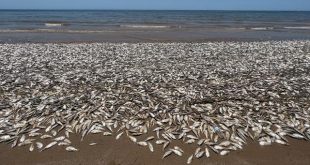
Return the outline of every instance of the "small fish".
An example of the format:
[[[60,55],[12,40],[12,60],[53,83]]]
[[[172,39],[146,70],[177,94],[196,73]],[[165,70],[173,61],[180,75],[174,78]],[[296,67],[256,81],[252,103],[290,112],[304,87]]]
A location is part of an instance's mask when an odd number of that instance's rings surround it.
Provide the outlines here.
[[[49,135],[45,134],[46,135],[43,135],[39,138],[44,139],[51,138],[53,136]]]
[[[191,144],[195,142],[195,139],[190,139],[185,142],[187,144]]]
[[[192,135],[187,135],[187,138],[193,139],[197,140],[198,138]]]
[[[120,139],[120,138],[123,134],[125,132],[123,132],[119,133],[116,137],[116,140]]]
[[[96,143],[91,143],[88,145],[92,146],[98,144]]]
[[[31,144],[29,150],[31,153],[34,149],[34,145],[32,144]]]
[[[61,141],[65,139],[65,136],[61,136],[53,139],[55,140],[53,141]]]
[[[103,132],[103,135],[106,136],[111,136],[113,134],[110,132]]]
[[[154,151],[153,145],[149,142],[148,141],[148,146],[151,152],[155,152]]]
[[[170,155],[172,152],[171,150],[167,150],[169,151],[165,152],[162,158],[162,159]]]
[[[64,142],[60,142],[59,141],[58,146],[67,146],[71,144]]]
[[[129,136],[130,140],[134,142],[135,144],[137,141],[138,140],[134,137],[129,135],[128,138]]]
[[[297,133],[293,133],[295,134],[289,134],[289,136],[291,136],[293,138],[300,139],[304,139],[305,137]]]
[[[159,145],[159,144],[163,144],[167,141],[163,140],[157,140],[155,143]]]
[[[147,146],[148,145],[147,142],[141,141],[142,142],[137,142],[138,145],[143,146]]]
[[[260,141],[259,144],[262,146],[271,145],[271,142],[264,141]]]
[[[74,151],[78,151],[79,150],[71,146],[67,146],[69,147],[66,147],[66,150],[70,152],[72,151],[76,152]]]
[[[219,145],[215,145],[214,148],[217,150],[221,150],[226,149],[224,147]]]
[[[218,145],[226,147],[230,145],[232,143],[229,141],[224,141],[222,142]]]
[[[199,159],[200,158],[204,155],[204,151],[202,151],[198,152],[195,156],[197,156],[195,157]]]
[[[193,155],[191,155],[187,160],[187,164],[191,164],[191,163],[193,159]]]
[[[52,136],[56,136],[57,135],[57,131],[53,130],[51,132]]]
[[[279,139],[276,139],[275,142],[283,145],[287,145],[288,144],[284,141]]]
[[[210,157],[210,153],[207,147],[205,149],[205,154],[208,159]]]
[[[228,154],[230,152],[226,150],[224,150],[220,152],[220,156],[221,154],[223,156]]]
[[[44,145],[40,142],[36,142],[36,145],[38,149],[41,149],[43,146]]]
[[[175,149],[183,153],[185,152],[179,147],[177,146],[174,146],[174,150]]]
[[[174,149],[169,149],[172,151],[174,151],[172,152],[179,156],[182,156],[182,152],[178,150]]]
[[[22,136],[19,141],[22,143],[23,142],[24,142],[26,137],[24,136],[26,135],[22,135]]]
[[[168,141],[166,142],[165,142],[163,146],[163,150],[171,143]]]
[[[149,141],[154,139],[156,137],[153,136],[151,136],[147,138],[143,141]]]
[[[58,143],[55,141],[54,141],[52,142],[45,146],[45,147],[42,151],[47,149],[50,148],[56,144]]]
[[[200,152],[201,148],[197,148],[194,153],[194,155],[196,155]]]
[[[205,139],[200,139],[197,143],[198,145],[202,145],[205,141]]]

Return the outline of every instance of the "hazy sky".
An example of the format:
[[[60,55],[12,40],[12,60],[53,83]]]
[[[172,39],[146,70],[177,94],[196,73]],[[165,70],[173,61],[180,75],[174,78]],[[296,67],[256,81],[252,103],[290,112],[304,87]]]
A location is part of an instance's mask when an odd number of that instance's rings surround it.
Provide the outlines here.
[[[0,8],[3,9],[169,9],[210,10],[306,10],[310,11],[310,0],[0,0]]]

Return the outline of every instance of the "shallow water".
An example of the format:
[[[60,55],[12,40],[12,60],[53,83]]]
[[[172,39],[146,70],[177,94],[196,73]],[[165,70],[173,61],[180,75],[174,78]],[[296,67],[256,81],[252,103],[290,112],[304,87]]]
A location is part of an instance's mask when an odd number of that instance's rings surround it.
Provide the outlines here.
[[[28,41],[39,42],[44,38],[55,42],[68,40],[73,42],[84,41],[109,41],[113,39],[123,41],[132,41],[145,39],[158,41],[169,40],[178,41],[183,39],[187,41],[198,40],[225,40],[229,39],[236,40],[257,40],[302,39],[310,39],[310,12],[290,12],[252,11],[162,11],[109,10],[0,10],[0,42]],[[24,37],[32,34],[36,34],[32,37]],[[64,39],[63,35],[71,37]],[[52,35],[47,35],[44,33],[52,33]],[[136,36],[134,40],[131,36]],[[19,33],[27,33],[22,35]]]

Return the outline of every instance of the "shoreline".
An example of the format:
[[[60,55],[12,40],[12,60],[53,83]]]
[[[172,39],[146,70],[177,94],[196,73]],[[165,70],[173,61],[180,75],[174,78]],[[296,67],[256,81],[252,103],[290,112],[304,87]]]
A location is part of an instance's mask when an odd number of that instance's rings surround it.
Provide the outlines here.
[[[77,33],[55,32],[0,32],[0,43],[75,43],[73,42],[82,43],[91,43],[102,42],[113,43],[128,42],[132,43],[155,42],[196,42],[229,41],[251,42],[252,41],[272,41],[295,40],[310,40],[310,35],[309,30],[289,30],[291,31],[283,30],[257,30],[257,31],[234,29],[236,30],[210,29],[209,30],[203,29],[188,29],[186,30],[163,30],[127,31],[109,31],[97,33]]]

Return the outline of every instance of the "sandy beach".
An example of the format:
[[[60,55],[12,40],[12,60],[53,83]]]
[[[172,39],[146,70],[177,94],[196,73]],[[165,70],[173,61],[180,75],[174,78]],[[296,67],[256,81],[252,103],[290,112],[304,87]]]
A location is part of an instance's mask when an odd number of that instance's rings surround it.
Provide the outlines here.
[[[173,43],[80,43],[0,44],[0,164],[40,164],[44,165],[71,164],[141,165],[146,164],[204,164],[215,165],[236,164],[249,165],[272,164],[286,165],[293,164],[306,165],[310,163],[310,40],[292,41],[235,42]]]

